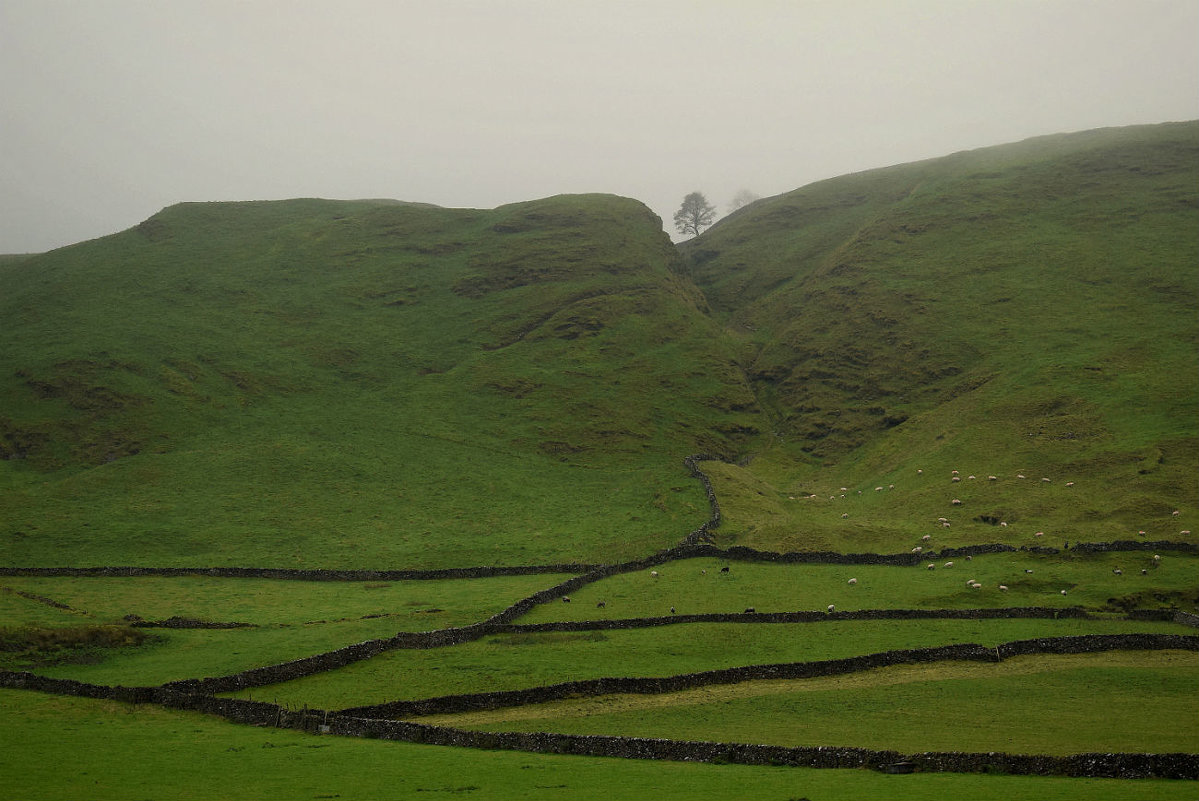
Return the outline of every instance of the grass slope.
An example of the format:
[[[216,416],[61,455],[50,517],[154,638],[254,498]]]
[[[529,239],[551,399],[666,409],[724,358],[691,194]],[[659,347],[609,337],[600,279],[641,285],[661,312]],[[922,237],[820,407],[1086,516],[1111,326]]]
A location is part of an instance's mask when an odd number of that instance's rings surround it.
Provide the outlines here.
[[[571,195],[477,212],[380,201],[181,204],[168,209],[127,232],[0,266],[0,380],[0,552],[9,564],[98,563],[429,567],[626,559],[674,543],[707,517],[707,503],[679,460],[697,449],[735,454],[753,403],[695,289],[678,276],[678,261],[655,216],[635,200]]]
[[[1066,539],[1125,539],[1145,529],[1174,538],[1191,525],[1172,526],[1173,509],[1195,511],[1199,450],[1195,412],[1199,394],[1199,123],[1189,122],[1048,137],[834,179],[753,204],[684,245],[694,279],[742,346],[741,362],[771,422],[774,440],[745,471],[726,470],[718,488],[730,514],[726,537],[749,544],[851,550],[886,547],[889,531],[911,535],[947,512],[954,496],[965,502],[957,523],[984,516],[1025,526],[1002,532],[992,523],[953,531],[953,541],[1003,540],[1023,544],[1040,528]],[[825,499],[894,485],[896,491],[826,515],[787,504],[791,497],[815,492]],[[950,471],[1003,479],[997,484],[950,487]],[[1020,474],[1057,482],[1039,494],[1014,479]]]

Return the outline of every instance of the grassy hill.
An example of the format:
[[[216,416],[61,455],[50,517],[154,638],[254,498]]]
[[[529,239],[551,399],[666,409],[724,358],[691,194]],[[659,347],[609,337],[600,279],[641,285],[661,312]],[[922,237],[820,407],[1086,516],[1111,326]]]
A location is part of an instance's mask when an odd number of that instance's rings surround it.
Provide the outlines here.
[[[119,234],[0,266],[0,315],[6,320],[0,357],[0,535],[8,564],[225,564],[430,567],[623,559],[672,544],[707,517],[707,501],[680,461],[696,449],[736,454],[754,403],[695,287],[679,276],[679,261],[654,215],[636,201],[604,196],[554,197],[488,211],[453,210],[384,201],[181,204]]]
[[[740,360],[775,436],[747,469],[721,468],[727,537],[765,547],[898,550],[934,530],[941,545],[983,540],[1031,544],[1038,530],[1060,547],[1063,540],[1180,537],[1176,508],[1194,522],[1199,470],[1199,124],[1180,123],[1045,137],[826,181],[752,204],[683,246],[694,278],[719,318],[741,342]],[[941,516],[952,518],[950,530],[934,526]],[[791,500],[815,493],[823,503]]]
[[[1178,537],[1193,527],[1199,452],[1195,411],[1199,395],[1199,124],[1185,123],[1050,137],[824,181],[744,208],[678,249],[669,243],[656,216],[636,201],[601,195],[556,197],[481,211],[384,201],[195,202],[170,207],[129,231],[44,254],[0,259],[0,550],[4,563],[400,567],[620,561],[673,544],[708,517],[707,501],[680,462],[689,453],[714,453],[730,463],[709,463],[726,519],[719,542],[773,549],[905,550],[932,531],[936,545],[1074,540]]]

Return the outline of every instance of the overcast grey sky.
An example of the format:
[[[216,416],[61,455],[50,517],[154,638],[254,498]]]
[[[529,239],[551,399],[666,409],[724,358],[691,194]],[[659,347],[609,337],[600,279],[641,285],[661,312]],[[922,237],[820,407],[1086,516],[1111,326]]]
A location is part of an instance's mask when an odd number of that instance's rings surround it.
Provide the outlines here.
[[[0,0],[0,253],[39,251],[123,230],[176,201],[379,197],[483,208],[561,193],[612,192],[644,200],[669,224],[685,193],[699,189],[722,211],[740,188],[766,197],[837,175],[1055,132],[1199,118],[1199,2],[1193,0],[603,0]]]

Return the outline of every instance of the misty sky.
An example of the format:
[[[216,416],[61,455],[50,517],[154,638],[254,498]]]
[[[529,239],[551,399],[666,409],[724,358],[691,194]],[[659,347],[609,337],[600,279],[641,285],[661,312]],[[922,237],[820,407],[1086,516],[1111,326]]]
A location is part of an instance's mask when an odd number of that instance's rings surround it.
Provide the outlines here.
[[[827,177],[1050,133],[1199,118],[1199,1],[1190,0],[821,0],[707,2],[698,0],[0,0],[0,253],[40,251],[122,230],[178,201],[381,197],[482,209],[561,193],[610,192],[641,199],[670,224],[685,193],[699,189],[722,213],[740,188],[768,197]]]

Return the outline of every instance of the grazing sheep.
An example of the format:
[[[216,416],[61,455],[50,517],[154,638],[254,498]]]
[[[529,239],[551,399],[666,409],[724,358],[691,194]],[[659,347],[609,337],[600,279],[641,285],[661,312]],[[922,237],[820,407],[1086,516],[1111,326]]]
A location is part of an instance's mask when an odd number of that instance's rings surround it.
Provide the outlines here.
[[[1007,527],[1008,525],[1009,524],[1005,521],[1002,521],[998,524],[1002,527]]]
[[[876,492],[882,491],[883,489],[883,487],[881,486],[877,486],[875,489]]]
[[[962,504],[962,500],[954,498],[956,499],[952,499],[951,504],[957,506]]]
[[[701,575],[706,575],[706,569],[701,569]]]
[[[1066,594],[1067,596],[1067,591],[1063,589],[1062,591],[1061,589],[1061,595],[1065,596]]]
[[[927,569],[930,570],[934,570],[935,568],[935,564],[931,563],[927,565]]]
[[[952,482],[959,482],[961,479],[957,476],[953,476],[951,479]]]
[[[841,516],[842,519],[846,519],[849,517],[848,513],[843,513]]]
[[[958,475],[959,471],[957,470],[952,470],[951,473],[953,475]]]
[[[1043,537],[1045,533],[1041,532],[1037,532],[1033,535],[1036,537]]]
[[[674,606],[670,607],[670,614],[676,614],[676,610]]]
[[[1156,562],[1160,562],[1161,558],[1161,556],[1157,554],[1153,554],[1153,560]]]
[[[1146,569],[1142,569],[1141,571],[1141,575],[1147,575],[1147,571]]]
[[[971,587],[976,583],[974,579],[973,578],[966,581],[966,586]]]
[[[937,521],[937,522],[942,523],[948,522],[948,519],[943,517],[939,517]]]
[[[988,477],[989,482],[990,481],[994,481],[998,480],[997,477],[998,476],[990,475]]]
[[[1118,567],[1113,569],[1113,571],[1112,571],[1114,575],[1122,575],[1122,570]]]
[[[856,577],[855,578],[851,578],[848,580],[848,584],[851,585],[855,585],[859,582],[858,581]]]
[[[659,577],[659,572],[655,570],[650,573],[651,577],[655,579]]]
[[[971,584],[972,588],[978,590],[976,589],[981,589],[983,585],[981,583],[975,582]]]
[[[1180,510],[1175,510],[1172,512],[1172,516],[1176,517],[1180,515]]]
[[[923,472],[923,470],[922,469],[918,469],[917,472],[918,474],[922,474]]]
[[[1142,536],[1146,536],[1146,532],[1144,530],[1140,530],[1139,532],[1138,530],[1138,535],[1144,537]]]
[[[830,614],[831,613],[835,611],[835,607],[833,604],[829,604],[831,605],[828,605],[827,610]]]
[[[1017,474],[1016,478],[1017,477],[1019,479],[1023,479],[1026,477],[1022,474]]]
[[[1191,530],[1182,530],[1181,532],[1180,530],[1180,535],[1187,536],[1191,534]]]
[[[570,597],[568,596],[563,596],[561,600],[565,603],[570,603],[571,601]]]
[[[1065,486],[1069,487],[1073,487],[1075,484],[1076,483],[1072,481],[1070,482],[1066,482]]]
[[[600,601],[596,603],[596,608],[606,608],[606,604],[605,601]]]
[[[973,475],[969,475],[968,478],[968,480],[975,480],[977,476]]]
[[[922,541],[928,541],[931,539],[931,535],[926,534],[922,536]]]
[[[895,485],[893,484],[889,484],[888,487],[890,489],[894,489]]]
[[[951,525],[948,521],[941,524],[943,528],[949,528],[952,526]]]
[[[944,567],[947,568],[951,568],[955,565],[953,561],[949,561],[945,563],[944,562]]]
[[[744,610],[744,614],[748,614],[755,613],[755,610],[756,611],[754,607],[749,607]]]
[[[1024,572],[1026,574],[1032,574],[1034,571],[1031,569],[1025,569]]]
[[[1044,483],[1050,483],[1050,479],[1046,477],[1044,478],[1043,478],[1040,480]]]
[[[918,546],[913,549],[913,553],[921,553],[923,549],[921,546]]]
[[[1001,584],[997,586],[999,590],[1005,592],[1009,589],[1006,585]]]
[[[968,555],[965,557],[967,561],[971,561],[972,560],[972,556],[970,555]]]

